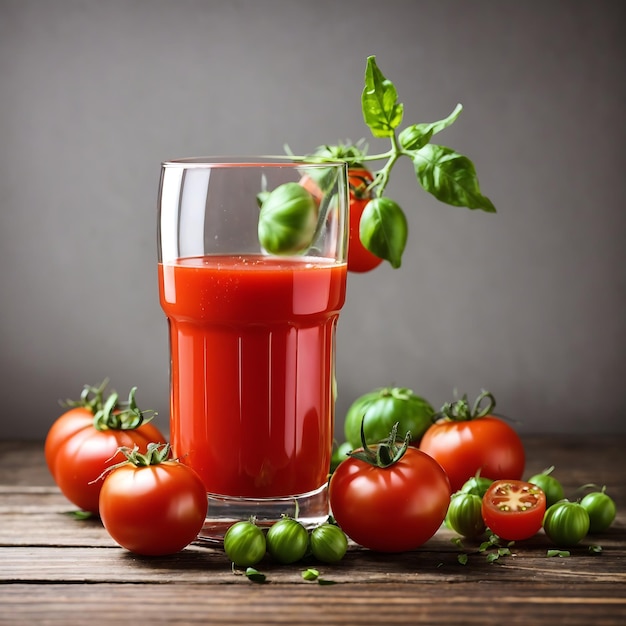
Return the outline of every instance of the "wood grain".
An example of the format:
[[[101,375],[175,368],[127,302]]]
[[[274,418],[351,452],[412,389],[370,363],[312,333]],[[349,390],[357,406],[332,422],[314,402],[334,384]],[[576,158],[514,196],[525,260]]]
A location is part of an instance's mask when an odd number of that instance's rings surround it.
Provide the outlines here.
[[[565,558],[545,556],[552,546],[543,533],[511,547],[513,554],[490,564],[476,549],[479,544],[465,542],[463,549],[453,542],[454,533],[443,528],[419,550],[396,555],[376,554],[352,544],[345,559],[335,566],[314,564],[330,586],[304,581],[301,575],[308,563],[282,567],[265,560],[258,567],[267,577],[266,584],[257,584],[234,572],[222,550],[195,543],[176,555],[156,558],[137,557],[115,545],[98,520],[76,520],[71,514],[73,508],[57,489],[46,470],[41,443],[1,442],[0,452],[0,624],[94,624],[117,621],[157,624],[355,624],[363,622],[393,624],[564,624],[597,626],[626,624],[626,467],[625,438],[536,437],[525,440],[528,455],[527,476],[552,464],[572,499],[579,486],[590,481],[605,485],[618,504],[618,517],[610,530],[598,537],[588,537]],[[602,554],[592,555],[588,549],[590,544],[602,544]],[[462,550],[470,554],[468,563],[461,566],[457,557]]]

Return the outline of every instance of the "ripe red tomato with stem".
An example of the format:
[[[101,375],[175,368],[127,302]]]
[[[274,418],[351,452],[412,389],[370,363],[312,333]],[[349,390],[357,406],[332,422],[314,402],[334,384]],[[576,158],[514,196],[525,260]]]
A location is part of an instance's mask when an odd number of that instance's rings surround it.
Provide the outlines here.
[[[374,179],[372,174],[363,166],[353,166],[348,168],[349,192],[349,233],[348,256],[348,270],[357,273],[363,273],[373,270],[381,264],[383,259],[370,252],[362,243],[360,237],[360,221],[365,207],[372,197],[369,186]]]
[[[482,504],[482,516],[485,523],[490,530],[503,539],[510,541],[526,540],[534,535],[541,529],[546,508],[546,496],[541,488],[533,484],[518,480],[496,480],[490,486],[483,497]]]
[[[79,401],[69,399],[61,404],[68,409],[62,415],[58,417],[49,430],[45,441],[44,452],[47,466],[54,478],[54,463],[58,446],[71,435],[85,427],[93,423],[95,414],[103,408],[103,393],[108,383],[106,379],[98,386],[84,385]]]
[[[173,554],[183,549],[196,538],[204,523],[207,511],[207,501],[206,490],[200,476],[191,468],[170,458],[169,444],[150,443],[145,454],[140,453],[136,445],[132,450],[124,447],[121,451],[128,460],[119,464],[106,474],[99,496],[100,517],[106,530],[119,545],[137,554],[152,556]]]
[[[494,396],[490,392],[483,391],[476,400],[473,407],[469,406],[466,396],[450,404],[445,404],[440,413],[441,417],[426,431],[419,445],[420,449],[437,460],[447,473],[453,492],[460,490],[464,483],[479,472],[482,477],[494,480],[501,479],[521,479],[525,465],[525,452],[521,439],[515,430],[502,419],[492,414],[495,404]],[[487,406],[481,406],[486,399]]]
[[[146,452],[149,443],[165,443],[166,439],[157,427],[148,421],[152,417],[139,409],[135,400],[136,388],[132,388],[127,403],[120,403],[118,394],[114,391],[96,412],[90,416],[91,409],[80,407],[63,415],[53,425],[45,443],[45,454],[52,476],[65,497],[79,508],[97,515],[100,491],[102,484],[101,476],[105,470],[123,458],[120,448],[138,446],[141,453]]]
[[[410,446],[410,432],[401,445],[396,442],[398,424],[395,424],[387,441],[372,447],[367,446],[362,428],[363,448],[351,453],[349,458],[341,462],[331,477],[329,485],[329,497],[332,514],[340,528],[355,542],[369,549],[381,552],[399,552],[415,549],[432,537],[444,521],[450,500],[451,491],[447,475],[436,461],[416,448]]]

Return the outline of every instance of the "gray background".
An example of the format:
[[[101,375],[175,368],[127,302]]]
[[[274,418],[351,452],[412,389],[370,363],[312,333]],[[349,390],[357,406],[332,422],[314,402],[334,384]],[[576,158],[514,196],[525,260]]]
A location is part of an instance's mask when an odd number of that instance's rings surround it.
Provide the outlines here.
[[[42,438],[60,410],[57,399],[78,396],[83,384],[109,379],[121,393],[137,384],[140,405],[159,410],[158,424],[167,429],[168,364],[166,323],[158,304],[155,254],[155,203],[161,159],[190,155],[281,153],[285,142],[302,154],[322,143],[370,136],[359,111],[366,56],[374,53],[383,72],[396,83],[408,123],[433,121],[447,115],[459,101],[466,107],[458,122],[436,139],[471,157],[476,165],[483,190],[499,208],[496,216],[441,205],[418,187],[409,161],[397,165],[388,192],[406,209],[410,224],[410,242],[400,271],[385,266],[368,275],[351,275],[338,335],[338,427],[349,404],[360,394],[387,383],[411,387],[437,405],[451,398],[454,387],[473,396],[484,386],[497,395],[499,411],[518,421],[522,432],[626,432],[624,414],[626,273],[625,106],[626,3],[609,1],[428,1],[134,0],[0,0],[0,345],[1,438]],[[370,140],[370,152],[388,149],[385,141]]]

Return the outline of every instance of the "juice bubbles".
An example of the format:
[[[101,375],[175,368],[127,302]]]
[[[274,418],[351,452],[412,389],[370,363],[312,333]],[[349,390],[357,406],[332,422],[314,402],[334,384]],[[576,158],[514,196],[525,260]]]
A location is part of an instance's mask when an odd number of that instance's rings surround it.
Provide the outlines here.
[[[171,442],[174,455],[199,472],[209,494],[253,498],[289,496],[311,492],[325,485],[328,476],[334,429],[334,364],[335,330],[339,313],[345,299],[346,265],[331,259],[312,257],[277,258],[258,255],[234,256],[206,255],[158,263],[160,303],[169,321],[171,365]]]

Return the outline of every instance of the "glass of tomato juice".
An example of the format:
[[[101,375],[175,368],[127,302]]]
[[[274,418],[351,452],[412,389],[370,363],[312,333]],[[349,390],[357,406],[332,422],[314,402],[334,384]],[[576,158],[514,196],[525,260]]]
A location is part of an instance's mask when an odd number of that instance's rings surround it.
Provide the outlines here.
[[[348,190],[346,165],[342,162],[310,162],[278,157],[247,158],[195,158],[167,161],[162,164],[158,201],[158,274],[160,303],[169,325],[170,369],[170,439],[173,455],[196,470],[206,486],[208,501],[207,520],[199,538],[218,542],[232,522],[254,516],[260,524],[270,524],[285,514],[313,527],[329,516],[327,488],[334,429],[335,380],[335,336],[338,317],[345,300],[346,276]],[[264,195],[287,183],[298,183],[314,196],[316,226],[303,250],[268,253],[259,242],[259,217]],[[289,204],[277,221],[276,233],[290,235]]]

